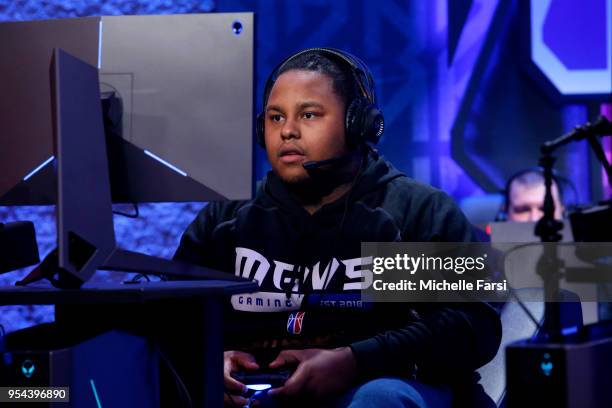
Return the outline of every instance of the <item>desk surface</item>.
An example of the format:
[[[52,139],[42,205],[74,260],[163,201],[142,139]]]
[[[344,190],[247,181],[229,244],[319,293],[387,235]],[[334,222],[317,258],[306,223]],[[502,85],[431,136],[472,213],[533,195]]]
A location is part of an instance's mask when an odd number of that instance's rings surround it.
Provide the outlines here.
[[[13,286],[0,286],[0,305],[53,304],[98,304],[121,303],[143,303],[148,301],[170,299],[183,299],[213,296],[226,296],[239,293],[253,292],[258,290],[257,282],[243,282],[212,280],[204,280],[202,281],[171,281],[141,282],[132,284],[116,283],[86,283],[79,289],[61,289],[55,288],[48,283],[38,283],[23,287]]]

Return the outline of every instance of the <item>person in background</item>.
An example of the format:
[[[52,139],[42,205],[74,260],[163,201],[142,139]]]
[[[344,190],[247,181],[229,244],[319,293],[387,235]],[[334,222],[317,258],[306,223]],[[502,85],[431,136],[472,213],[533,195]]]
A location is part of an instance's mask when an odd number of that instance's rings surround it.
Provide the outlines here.
[[[541,170],[537,169],[529,169],[518,173],[509,179],[505,193],[505,209],[507,216],[507,221],[520,222],[534,222],[540,220],[543,215],[543,208],[545,192],[544,176]],[[562,193],[556,180],[553,180],[552,192],[555,209],[555,219],[562,220],[565,209],[562,198]]]

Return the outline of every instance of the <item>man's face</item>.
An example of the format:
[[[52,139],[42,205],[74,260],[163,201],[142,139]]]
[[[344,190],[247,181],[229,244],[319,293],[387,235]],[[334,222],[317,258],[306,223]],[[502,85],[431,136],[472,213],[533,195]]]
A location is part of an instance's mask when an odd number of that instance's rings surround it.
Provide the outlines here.
[[[289,70],[278,77],[270,93],[265,113],[265,142],[268,159],[275,173],[286,183],[299,183],[309,179],[309,175],[302,166],[303,162],[324,160],[345,154],[348,150],[345,141],[344,127],[345,105],[340,96],[334,91],[332,78],[319,72],[300,70]]]
[[[544,214],[543,207],[545,192],[545,188],[544,184],[531,185],[527,185],[515,182],[511,184],[509,194],[508,220],[518,222],[532,222],[540,220]],[[564,209],[560,201],[557,185],[553,184],[552,192],[555,209],[555,219],[561,220]]]

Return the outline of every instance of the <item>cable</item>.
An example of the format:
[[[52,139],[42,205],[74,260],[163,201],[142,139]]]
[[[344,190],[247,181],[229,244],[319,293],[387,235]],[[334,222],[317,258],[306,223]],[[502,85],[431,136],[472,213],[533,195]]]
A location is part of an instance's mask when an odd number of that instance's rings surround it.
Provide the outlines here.
[[[178,390],[182,400],[189,408],[193,407],[192,400],[189,392],[187,388],[171,362],[166,355],[162,352],[160,348],[157,344],[153,343],[153,345],[160,356],[170,371],[174,378]]]
[[[128,218],[132,218],[134,219],[139,217],[139,208],[137,203],[132,203],[132,204],[134,208],[134,212],[135,213],[131,214],[126,213],[119,211],[112,210],[113,214],[123,216]]]
[[[117,88],[111,84],[107,82],[100,82],[100,87],[105,86],[106,86],[112,90],[110,92],[114,92],[117,96],[117,98],[121,101],[123,101],[122,95],[121,94]],[[102,91],[104,92],[108,92],[110,91]]]
[[[136,284],[141,282],[139,281],[143,278],[146,279],[147,282],[151,282],[151,280],[148,274],[138,273],[132,277],[132,279],[122,282],[125,284]]]
[[[343,232],[346,216],[348,212],[348,207],[350,203],[350,199],[356,185],[359,183],[367,165],[368,158],[371,153],[374,153],[373,149],[366,145],[364,153],[360,159],[360,163],[358,171],[349,190],[346,195],[345,199],[345,203],[343,213],[340,224],[339,230],[340,238]]]
[[[519,306],[527,315],[537,328],[537,332],[534,334],[533,339],[539,335],[543,332],[543,327],[529,310],[518,296],[513,288],[510,288],[510,292],[511,296],[515,299]],[[534,246],[543,244],[541,242],[533,242],[519,245],[513,248],[506,252],[503,256],[503,260],[504,264],[507,256],[513,252],[523,248]],[[564,246],[572,245],[574,243],[552,243],[557,245]],[[543,300],[545,303],[546,299]]]
[[[519,306],[527,315],[532,322],[533,322],[537,329],[535,336],[542,332],[542,326],[537,320],[535,317],[528,309],[522,301],[518,296],[513,288],[510,288],[510,293],[512,297],[516,300]]]

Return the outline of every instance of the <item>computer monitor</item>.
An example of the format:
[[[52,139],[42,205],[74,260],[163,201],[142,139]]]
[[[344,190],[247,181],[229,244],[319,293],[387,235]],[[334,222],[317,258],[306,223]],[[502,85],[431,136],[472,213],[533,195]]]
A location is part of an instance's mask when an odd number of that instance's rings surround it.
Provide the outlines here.
[[[51,204],[56,202],[55,191],[49,77],[49,63],[53,48],[59,48],[98,68],[102,91],[113,91],[121,100],[123,107],[122,141],[109,144],[109,164],[114,202],[198,201],[251,198],[253,191],[253,53],[254,21],[252,13],[224,13],[183,15],[96,17],[42,21],[1,23],[0,28],[0,141],[3,147],[0,151],[3,175],[0,179],[0,204],[11,205]]]
[[[186,89],[188,80],[166,80],[174,86],[157,86],[155,81],[140,80],[147,70],[164,72],[169,78],[193,69],[181,65],[159,68],[143,57],[134,64],[142,74],[130,73],[129,87],[114,82],[115,92],[121,95],[130,129],[119,143],[110,143],[103,130],[100,97],[104,17],[19,24],[0,27],[0,44],[11,43],[15,54],[11,64],[2,59],[0,70],[17,83],[1,96],[3,110],[0,114],[0,140],[7,148],[1,149],[0,168],[10,178],[1,178],[0,195],[17,183],[17,187],[4,196],[26,204],[57,203],[58,251],[41,263],[42,275],[61,287],[79,287],[98,269],[156,273],[207,279],[238,280],[232,275],[123,250],[116,246],[112,219],[109,175],[117,174],[131,201],[164,201],[248,198],[252,192],[252,36],[247,51],[231,52],[223,63],[246,63],[227,78],[217,61],[209,64],[216,67],[196,84],[193,77],[191,84],[204,92],[200,97],[207,102],[198,102],[196,93]],[[205,29],[205,21],[191,16],[146,16],[148,29],[163,27],[170,29],[173,24],[192,26],[192,36]],[[243,33],[244,27],[252,23],[252,14],[224,16],[234,36]],[[138,21],[125,21],[119,18],[115,31],[127,24],[126,33],[138,28]],[[61,39],[76,53],[83,53],[85,59],[54,46]],[[157,124],[151,127],[140,112],[148,112]],[[230,80],[229,91],[222,92],[221,77]],[[192,108],[177,102],[183,92]],[[116,155],[107,155],[108,145],[115,145]],[[39,164],[36,170],[23,177],[24,170]],[[201,132],[195,138],[191,132],[201,126]],[[123,76],[119,73],[110,73],[111,80]],[[237,103],[233,98],[246,97],[246,102]],[[219,55],[207,55],[205,59],[215,59]],[[199,50],[182,50],[190,55]],[[158,73],[156,80],[162,80],[164,76]],[[176,111],[177,105],[186,112]]]
[[[57,218],[57,250],[48,255],[42,263],[18,284],[22,285],[46,278],[57,287],[71,289],[80,287],[99,269],[146,273],[155,273],[186,278],[244,281],[243,278],[222,272],[121,249],[116,245],[113,221],[109,167],[104,130],[97,68],[55,47],[51,61],[50,73],[52,136],[56,164]]]

